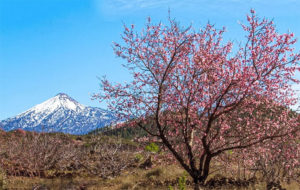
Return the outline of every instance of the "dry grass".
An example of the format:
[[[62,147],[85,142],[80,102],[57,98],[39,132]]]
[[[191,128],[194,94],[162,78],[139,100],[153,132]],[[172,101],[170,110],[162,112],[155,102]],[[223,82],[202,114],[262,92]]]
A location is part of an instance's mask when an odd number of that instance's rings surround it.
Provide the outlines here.
[[[98,138],[90,136],[76,137],[63,135],[59,136],[56,134],[49,134],[49,138],[64,139],[71,142],[73,149],[77,150],[75,156],[77,162],[84,163],[84,168],[77,168],[69,170],[59,167],[46,169],[44,178],[36,177],[24,177],[5,174],[5,167],[0,168],[0,190],[4,189],[15,190],[31,190],[35,187],[46,187],[43,189],[60,190],[75,190],[79,189],[86,190],[153,190],[167,190],[170,185],[174,190],[178,190],[178,179],[183,176],[186,176],[187,182],[186,190],[193,189],[191,182],[192,181],[181,167],[175,164],[170,164],[169,160],[165,158],[163,153],[156,154],[158,159],[153,159],[154,167],[150,169],[144,169],[137,167],[146,160],[150,153],[144,152],[140,149],[136,147],[137,145],[130,141],[126,142],[122,142],[110,137],[105,137]],[[3,152],[6,154],[0,154],[0,165],[6,166],[4,161],[12,161],[14,157],[10,156],[19,152],[19,155],[25,155],[26,147],[22,149],[17,146],[10,146],[8,142],[17,143],[16,139],[20,139],[22,134],[8,133],[0,137],[0,153]],[[231,186],[224,186],[214,189],[227,190],[265,190],[266,185],[260,181],[258,184],[254,184],[246,188],[242,188]],[[300,189],[299,185],[294,182],[290,184],[283,183],[282,186],[288,190],[296,190]],[[223,175],[226,177],[232,177],[222,170],[217,170],[216,175]],[[125,154],[114,155],[121,152],[116,150],[125,150],[120,145],[126,148]],[[71,159],[64,159],[67,161],[63,162],[67,167],[71,163]],[[214,164],[211,169],[222,168],[222,165]],[[113,169],[117,169],[116,175],[108,175]],[[105,156],[103,161],[98,159],[112,151],[111,155]],[[40,143],[25,143],[25,145],[29,144],[38,146]],[[66,175],[56,175],[61,170]],[[115,168],[120,163],[121,169]],[[11,154],[5,153],[5,150],[9,150]],[[24,163],[20,157],[20,163]],[[29,154],[33,157],[36,154]],[[131,164],[131,160],[136,162]],[[214,177],[212,175],[208,180]],[[90,169],[93,173],[88,172]],[[104,179],[103,175],[108,178]],[[112,165],[115,167],[107,167]],[[43,151],[48,153],[48,150]],[[127,164],[126,160],[130,161]],[[124,163],[126,167],[123,168]],[[213,188],[207,188],[206,190]]]
[[[186,174],[179,166],[173,165],[169,165],[167,166],[158,166],[154,168],[146,170],[138,168],[131,169],[123,172],[120,176],[113,178],[105,179],[105,180],[99,177],[85,177],[63,178],[48,179],[38,178],[16,177],[8,177],[6,189],[13,190],[32,190],[33,187],[40,186],[48,187],[48,189],[55,190],[73,189],[100,190],[167,190],[169,185],[173,185],[174,189],[178,190],[178,178]],[[265,190],[265,183],[259,183],[252,186],[245,188],[241,188],[229,186],[218,188],[214,188],[221,190]],[[298,183],[292,183],[290,184],[284,184],[282,186],[288,190],[296,190],[300,189]],[[188,184],[186,190],[191,190],[194,188]],[[186,178],[190,181],[192,179]],[[208,190],[208,188],[204,190]]]
[[[163,183],[177,182],[177,178],[181,176],[184,171],[178,167],[173,165],[174,166],[158,167],[147,170],[136,168],[131,170],[125,171],[119,176],[114,178],[110,178],[105,180],[101,178],[97,177],[86,177],[64,178],[46,179],[34,177],[35,178],[19,177],[10,177],[7,179],[8,185],[5,187],[8,189],[26,189],[30,190],[34,187],[38,186],[43,186],[47,187],[52,190],[61,189],[67,189],[71,188],[78,189],[81,187],[82,189],[95,190],[101,189],[106,190],[133,189],[139,189],[143,190],[152,189],[167,189],[167,185]]]

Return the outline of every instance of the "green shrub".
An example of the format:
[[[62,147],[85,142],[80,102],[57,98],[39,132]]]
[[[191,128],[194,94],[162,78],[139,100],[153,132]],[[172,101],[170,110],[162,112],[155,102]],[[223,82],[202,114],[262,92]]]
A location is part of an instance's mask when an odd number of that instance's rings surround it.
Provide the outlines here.
[[[141,162],[139,161],[143,160],[143,155],[142,155],[138,153],[138,154],[135,155],[135,161],[137,162]]]
[[[186,188],[186,176],[184,175],[178,179],[179,190],[185,190]]]
[[[145,147],[145,150],[150,152],[155,153],[159,152],[159,146],[157,144],[152,142],[153,143],[151,143]]]
[[[184,176],[179,177],[178,182],[178,184],[179,190],[186,190],[186,174],[182,175]],[[170,184],[168,187],[169,190],[174,190],[174,189]]]

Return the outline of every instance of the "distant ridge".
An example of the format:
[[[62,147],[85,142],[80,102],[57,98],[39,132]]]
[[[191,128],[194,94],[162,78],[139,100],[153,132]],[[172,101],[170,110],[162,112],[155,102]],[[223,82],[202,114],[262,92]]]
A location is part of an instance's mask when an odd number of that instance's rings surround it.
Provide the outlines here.
[[[8,131],[20,128],[24,130],[42,132],[40,131],[49,132],[60,132],[72,134],[85,134],[91,131],[111,124],[116,118],[114,114],[106,110],[100,108],[84,106],[66,94],[64,93],[60,93],[55,96],[45,101],[14,117],[3,120],[0,122],[0,126],[6,131]]]

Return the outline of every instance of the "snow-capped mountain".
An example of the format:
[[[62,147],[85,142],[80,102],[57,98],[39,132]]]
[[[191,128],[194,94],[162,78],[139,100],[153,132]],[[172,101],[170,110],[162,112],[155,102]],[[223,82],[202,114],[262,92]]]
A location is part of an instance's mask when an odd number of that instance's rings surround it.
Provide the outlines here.
[[[100,108],[92,107],[88,107],[81,104],[67,95],[68,94],[60,93],[54,97],[42,103],[37,105],[26,111],[14,117],[1,121],[0,125],[3,129],[7,131],[16,129],[20,128],[25,130],[42,132],[40,131],[49,132],[60,132],[74,134],[85,134],[97,128],[103,127],[108,125],[116,119],[113,113]]]

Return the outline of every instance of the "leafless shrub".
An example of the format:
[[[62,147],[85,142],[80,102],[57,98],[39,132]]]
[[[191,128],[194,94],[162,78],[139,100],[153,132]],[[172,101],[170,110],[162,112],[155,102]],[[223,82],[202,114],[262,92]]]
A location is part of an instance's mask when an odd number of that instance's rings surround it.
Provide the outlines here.
[[[96,135],[86,137],[86,141],[80,140],[75,140],[69,136],[61,134],[36,133],[19,130],[0,140],[0,165],[8,175],[17,176],[24,176],[31,177],[35,176],[44,177],[70,176],[81,174],[97,175],[106,178],[112,176],[117,176],[122,171],[130,166],[134,163],[134,153],[136,150],[136,146],[131,145],[129,141],[125,143],[123,139]]]
[[[58,168],[62,170],[67,168],[71,164],[76,163],[76,150],[73,143],[68,139],[61,136],[42,133],[28,133],[24,132],[17,134],[13,134],[9,141],[6,142],[4,146],[2,146],[0,153],[0,166],[5,170],[8,175],[21,176],[26,176],[30,177],[35,176],[45,177],[45,170],[53,170]]]
[[[123,170],[131,166],[134,162],[134,152],[136,149],[136,147],[129,145],[125,143],[119,138],[109,138],[102,136],[97,135],[91,137],[91,140],[89,144],[84,146],[84,150],[82,152],[84,156],[81,160],[81,165],[91,174],[100,176],[104,178],[115,176],[119,175]]]

